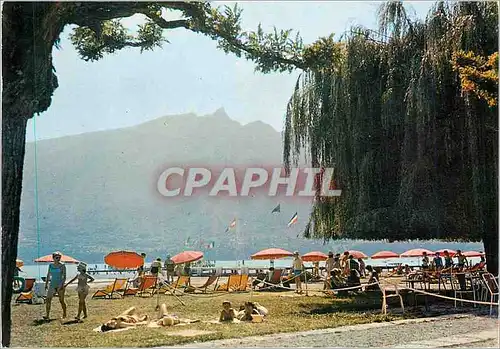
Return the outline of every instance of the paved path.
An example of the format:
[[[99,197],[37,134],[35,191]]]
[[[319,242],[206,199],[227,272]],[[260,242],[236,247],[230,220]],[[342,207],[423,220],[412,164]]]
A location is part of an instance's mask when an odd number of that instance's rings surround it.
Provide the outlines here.
[[[438,317],[419,319],[404,320],[382,323],[375,323],[318,330],[303,332],[275,334],[271,335],[221,340],[198,343],[191,343],[183,347],[395,347],[418,348],[459,347],[497,347],[499,339],[499,320],[488,316],[462,315],[448,315]]]

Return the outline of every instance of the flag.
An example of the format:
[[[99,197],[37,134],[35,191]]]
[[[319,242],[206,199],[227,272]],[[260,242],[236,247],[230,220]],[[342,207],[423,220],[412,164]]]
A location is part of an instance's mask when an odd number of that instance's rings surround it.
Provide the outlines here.
[[[297,211],[290,220],[288,224],[288,228],[289,227],[294,224],[298,221],[298,216]]]
[[[228,231],[236,226],[236,217],[230,224],[228,228],[227,228],[225,232],[229,232]]]
[[[272,211],[271,213],[280,212],[280,204],[278,204]]]

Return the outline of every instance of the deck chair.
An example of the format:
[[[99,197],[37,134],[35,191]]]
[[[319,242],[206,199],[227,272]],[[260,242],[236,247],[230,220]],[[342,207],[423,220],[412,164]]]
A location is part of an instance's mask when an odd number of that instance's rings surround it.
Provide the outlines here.
[[[189,290],[189,291],[193,292],[197,291],[197,290],[202,292],[203,293],[207,293],[207,288],[213,284],[215,283],[214,289],[214,291],[218,283],[216,283],[219,278],[219,276],[217,275],[210,275],[209,277],[203,285],[199,286],[189,286],[186,292]]]
[[[490,300],[489,298],[490,303],[494,303],[494,299],[499,297],[499,286],[493,274],[489,273],[485,273],[481,275],[484,282],[489,294],[490,294]],[[490,307],[490,317],[492,314],[493,308],[493,304],[491,304]]]
[[[270,278],[266,278],[264,281],[265,281],[264,285],[259,289],[271,290],[275,288],[271,286],[268,284],[279,285],[280,285],[282,280],[281,279],[282,273],[282,269],[275,269],[273,272],[273,273]]]
[[[100,289],[95,292],[92,296],[91,299],[95,298],[112,299],[114,295],[118,295],[121,299],[122,295],[122,294],[118,293],[118,291],[124,291],[127,287],[127,285],[128,279],[124,278],[116,278],[112,284],[107,285],[104,289]]]
[[[386,280],[381,282],[378,280],[376,280],[377,285],[378,283],[379,288],[382,293],[382,312],[385,316],[387,313],[387,309],[388,307],[387,302],[387,298],[394,297],[399,297],[402,310],[403,314],[404,312],[404,304],[402,295],[399,292],[398,282],[390,282],[389,283],[387,279]],[[389,287],[393,287],[395,291],[395,294],[390,294],[388,295],[386,291]]]
[[[240,286],[241,275],[235,274],[233,274],[229,276],[227,283],[223,284],[216,288],[216,291],[231,291],[238,290]]]
[[[242,276],[241,274],[240,284],[238,290],[239,291],[246,291],[248,284],[249,279],[249,275],[245,274],[243,274]]]
[[[157,280],[157,277],[153,276],[145,276],[142,281],[138,288],[126,288],[123,294],[123,296],[134,295],[138,295],[142,296],[145,294],[150,296],[151,297],[154,293]]]
[[[467,294],[472,294],[474,302],[476,299],[476,293],[475,286],[471,278],[464,273],[457,274],[453,274],[451,278],[451,283],[454,294],[454,307],[457,308],[457,296],[460,296],[460,299],[463,299],[462,295]],[[473,306],[476,307],[476,303],[473,303]],[[463,306],[463,302],[461,302],[461,306]]]
[[[18,296],[15,301],[16,303],[20,303],[24,302],[28,303],[32,303],[33,295],[33,289],[36,279],[34,278],[26,278],[24,281],[24,287],[21,292]]]
[[[185,275],[180,275],[175,282],[169,285],[165,285],[161,287],[158,291],[159,292],[167,294],[168,293],[174,293],[177,291],[181,291],[178,289],[188,287],[190,283],[190,277]]]

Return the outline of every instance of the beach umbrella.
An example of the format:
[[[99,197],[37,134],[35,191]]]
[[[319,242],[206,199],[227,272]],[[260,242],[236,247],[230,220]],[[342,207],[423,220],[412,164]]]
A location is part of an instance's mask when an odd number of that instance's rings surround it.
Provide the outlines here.
[[[422,254],[426,251],[427,255],[431,255],[435,253],[431,251],[430,250],[418,248],[419,249],[411,249],[401,254],[400,257],[419,257],[424,255]]]
[[[172,257],[171,260],[176,264],[180,264],[193,262],[203,258],[203,252],[197,251],[184,251]]]
[[[118,269],[136,268],[144,264],[144,260],[141,255],[135,252],[131,251],[115,251],[110,253],[104,257],[104,262],[108,265]]]
[[[24,262],[22,260],[18,259],[16,259],[16,265],[19,269],[20,268],[24,265]]]
[[[471,251],[467,251],[462,253],[465,257],[480,257],[485,255],[485,253],[483,252]]]
[[[439,252],[440,255],[444,255],[444,252],[447,251],[452,258],[456,253],[456,251],[451,249],[441,249],[436,251],[435,252],[435,253]]]
[[[390,251],[380,251],[369,257],[372,259],[384,259],[395,258],[399,258],[399,256],[397,253]]]
[[[272,260],[287,257],[292,257],[294,253],[278,248],[270,248],[258,252],[252,255],[251,254],[251,259],[260,260]]]
[[[317,251],[314,251],[307,253],[302,256],[302,260],[308,262],[314,262],[325,261],[328,257],[328,255],[327,255],[322,252]]]
[[[60,261],[64,263],[73,264],[77,264],[80,262],[74,258],[70,256],[61,254],[61,258]],[[53,258],[51,253],[50,255],[48,255],[35,259],[34,262],[39,263],[51,263],[53,262]]]
[[[363,259],[367,259],[368,257],[367,255],[360,251],[354,250],[350,250],[346,252],[350,253],[348,254],[351,255],[356,259],[360,258]]]

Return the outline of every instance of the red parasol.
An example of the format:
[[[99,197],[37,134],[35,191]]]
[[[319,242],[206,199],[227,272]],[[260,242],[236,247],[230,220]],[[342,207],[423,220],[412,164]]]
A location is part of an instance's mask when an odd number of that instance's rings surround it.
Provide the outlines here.
[[[423,256],[423,253],[426,252],[428,256],[429,255],[435,254],[431,251],[426,249],[422,249],[418,248],[420,249],[412,249],[405,252],[400,255],[400,257],[418,257]]]
[[[480,257],[485,255],[485,253],[484,252],[468,251],[467,251],[462,253],[465,257]]]
[[[61,257],[60,262],[71,264],[77,264],[80,262],[79,261],[69,256],[61,254]],[[53,262],[53,258],[51,253],[50,255],[48,255],[35,259],[34,262],[39,263],[51,263]]]
[[[282,258],[287,257],[292,257],[294,253],[278,248],[270,248],[258,252],[252,255],[251,254],[251,259],[264,260],[270,260]]]
[[[399,256],[397,253],[390,251],[380,251],[369,257],[372,259],[384,259],[395,258],[399,258]]]
[[[368,257],[367,255],[360,251],[354,250],[350,250],[346,252],[350,253],[348,254],[351,255],[356,259],[360,258],[363,259],[367,259]]]
[[[174,263],[176,264],[180,264],[192,262],[196,261],[202,258],[203,258],[203,252],[197,251],[185,251],[176,255],[171,258]]]
[[[104,262],[108,265],[119,269],[136,268],[144,264],[144,260],[141,255],[137,254],[136,252],[130,251],[116,251],[110,253],[104,257]]]
[[[302,260],[308,262],[314,262],[325,261],[328,257],[328,255],[318,251],[314,251],[307,253],[302,256]]]
[[[435,253],[439,253],[440,255],[444,255],[444,252],[447,251],[452,258],[456,253],[456,251],[451,249],[441,249],[436,251],[435,252]]]

